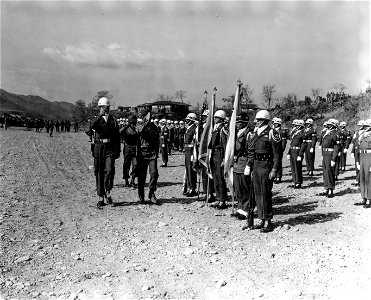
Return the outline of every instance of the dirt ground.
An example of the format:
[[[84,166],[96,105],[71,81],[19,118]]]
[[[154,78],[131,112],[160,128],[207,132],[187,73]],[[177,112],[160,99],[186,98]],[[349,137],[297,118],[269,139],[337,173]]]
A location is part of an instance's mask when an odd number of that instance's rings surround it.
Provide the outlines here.
[[[288,161],[284,161],[284,182],[274,186],[274,231],[265,235],[257,231],[240,231],[244,222],[230,217],[230,210],[218,211],[210,207],[202,207],[202,202],[181,195],[184,156],[178,153],[170,156],[169,168],[159,168],[160,174],[157,195],[161,206],[138,205],[136,191],[122,186],[122,156],[116,163],[116,177],[113,197],[119,206],[96,210],[97,199],[88,138],[84,133],[55,133],[52,138],[45,134],[11,128],[0,132],[1,157],[0,174],[0,227],[1,231],[0,280],[0,293],[4,299],[144,299],[148,298],[169,299],[370,299],[371,289],[371,211],[352,204],[360,200],[359,189],[352,186],[355,175],[353,161],[349,154],[347,170],[341,174],[335,190],[336,197],[329,199],[319,195],[323,190],[319,150],[317,150],[315,177],[305,177],[303,190],[291,189]]]

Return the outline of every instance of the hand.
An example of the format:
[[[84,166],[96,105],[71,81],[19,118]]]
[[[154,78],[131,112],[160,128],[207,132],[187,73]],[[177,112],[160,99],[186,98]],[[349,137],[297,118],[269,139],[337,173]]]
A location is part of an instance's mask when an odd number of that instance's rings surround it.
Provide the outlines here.
[[[331,167],[335,167],[335,163],[336,165],[335,161],[331,161],[331,164],[330,162]]]
[[[301,161],[302,160],[301,156],[298,156],[297,159],[297,161]]]
[[[251,168],[248,166],[246,166],[244,170],[244,175],[249,176],[251,173]]]
[[[269,179],[272,180],[276,178],[277,174],[277,170],[276,169],[272,169],[270,173],[269,174]]]
[[[343,153],[347,153],[347,149],[343,149]]]
[[[318,148],[321,149],[321,145],[319,145]]]
[[[311,152],[309,153],[311,153],[315,152],[314,151],[313,147],[312,149],[311,147],[309,151]]]
[[[287,154],[287,160],[290,160],[290,156],[291,155]]]
[[[360,169],[360,163],[358,162],[356,162],[356,166],[359,171]]]
[[[351,157],[354,158],[355,157],[353,152],[352,154],[351,152]]]

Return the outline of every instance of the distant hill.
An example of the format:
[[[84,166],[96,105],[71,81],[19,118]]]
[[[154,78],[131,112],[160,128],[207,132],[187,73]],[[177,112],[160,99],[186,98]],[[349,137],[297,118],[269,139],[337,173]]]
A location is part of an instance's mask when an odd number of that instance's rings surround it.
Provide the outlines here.
[[[34,118],[51,119],[58,120],[67,119],[72,120],[72,109],[75,105],[67,102],[52,102],[45,99],[39,96],[31,95],[21,95],[10,93],[0,88],[0,116],[4,113],[17,114],[27,117]]]

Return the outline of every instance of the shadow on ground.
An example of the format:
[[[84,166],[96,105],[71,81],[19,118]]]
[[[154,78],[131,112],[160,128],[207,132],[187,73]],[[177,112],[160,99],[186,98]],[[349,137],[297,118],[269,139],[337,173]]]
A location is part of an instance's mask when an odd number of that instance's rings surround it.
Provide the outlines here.
[[[275,227],[281,226],[287,224],[291,226],[306,224],[311,225],[321,223],[329,222],[340,217],[343,214],[339,212],[334,212],[332,213],[317,213],[309,214],[301,216],[298,216],[294,218],[290,218],[284,221],[279,221],[275,223]]]
[[[274,215],[279,215],[298,214],[303,213],[311,211],[314,211],[318,205],[318,201],[314,201],[305,203],[293,205],[287,205],[274,208],[273,207],[273,211]]]

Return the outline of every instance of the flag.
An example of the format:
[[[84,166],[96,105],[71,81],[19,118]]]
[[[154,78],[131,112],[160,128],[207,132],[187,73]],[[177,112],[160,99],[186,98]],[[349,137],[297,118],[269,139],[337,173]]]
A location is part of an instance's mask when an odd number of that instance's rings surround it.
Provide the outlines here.
[[[237,83],[237,90],[235,96],[232,115],[230,120],[229,129],[229,135],[226,147],[224,161],[224,170],[225,178],[227,179],[228,178],[232,186],[233,186],[233,171],[234,157],[234,153],[236,134],[236,118],[240,108],[240,91],[241,83],[239,80]]]
[[[210,110],[203,131],[200,142],[199,149],[199,162],[206,168],[208,176],[212,179],[210,164],[211,149],[207,149],[210,142],[212,134],[213,126],[213,117],[215,108],[216,88],[214,88],[214,93],[212,98]]]

